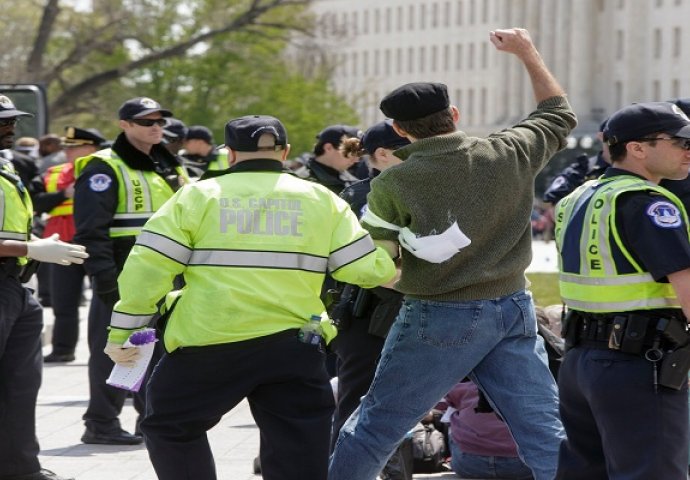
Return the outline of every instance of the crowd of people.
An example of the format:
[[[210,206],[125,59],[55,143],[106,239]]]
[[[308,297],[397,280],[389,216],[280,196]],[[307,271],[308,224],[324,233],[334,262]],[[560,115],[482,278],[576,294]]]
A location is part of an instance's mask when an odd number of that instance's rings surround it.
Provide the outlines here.
[[[189,126],[152,98],[138,97],[124,101],[116,114],[120,133],[111,141],[89,126],[68,126],[62,135],[13,139],[17,120],[30,114],[16,109],[10,98],[0,97],[0,444],[0,480],[66,480],[39,466],[34,411],[44,362],[74,362],[85,284],[92,289],[88,315],[89,395],[81,441],[93,445],[145,445],[158,479],[217,479],[207,433],[225,414],[246,398],[262,436],[257,466],[267,480],[400,480],[406,438],[442,398],[448,407],[450,467],[464,478],[605,479],[686,479],[688,471],[688,369],[690,365],[690,238],[686,208],[690,162],[690,123],[686,101],[631,104],[614,113],[600,126],[601,154],[577,160],[557,177],[535,209],[533,180],[543,167],[564,145],[577,120],[562,87],[546,66],[525,29],[490,31],[490,43],[519,60],[529,78],[537,107],[515,125],[480,139],[458,130],[460,114],[443,83],[410,83],[389,92],[379,104],[386,119],[362,131],[353,125],[329,125],[317,134],[313,152],[290,160],[289,134],[280,120],[268,115],[248,115],[227,121],[221,146],[206,125]],[[554,236],[559,250],[564,340],[539,321],[525,275],[535,234],[547,240]],[[152,327],[160,337],[142,389],[133,393],[106,383],[114,364],[128,367],[140,359],[140,348],[126,344],[131,334]],[[41,356],[42,307],[24,284],[41,262],[38,298],[55,312],[52,352]],[[118,417],[129,394],[139,415],[131,430],[122,426]]]

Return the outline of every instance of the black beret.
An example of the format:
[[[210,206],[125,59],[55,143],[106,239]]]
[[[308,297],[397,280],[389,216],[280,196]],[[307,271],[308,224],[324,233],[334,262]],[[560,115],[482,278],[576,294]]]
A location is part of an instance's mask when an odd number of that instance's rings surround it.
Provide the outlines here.
[[[384,115],[395,120],[407,121],[419,119],[448,108],[450,104],[448,93],[446,85],[439,83],[410,83],[397,88],[384,97],[380,104],[380,109]]]

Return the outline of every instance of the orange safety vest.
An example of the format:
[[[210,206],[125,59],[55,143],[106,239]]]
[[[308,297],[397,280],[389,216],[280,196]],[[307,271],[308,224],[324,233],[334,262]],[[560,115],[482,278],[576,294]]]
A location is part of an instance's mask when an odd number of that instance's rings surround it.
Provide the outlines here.
[[[47,193],[53,193],[58,191],[58,180],[61,172],[67,164],[59,164],[49,168],[46,172],[44,179],[45,189]],[[66,216],[73,215],[73,198],[69,198],[48,212],[51,217],[60,216]]]

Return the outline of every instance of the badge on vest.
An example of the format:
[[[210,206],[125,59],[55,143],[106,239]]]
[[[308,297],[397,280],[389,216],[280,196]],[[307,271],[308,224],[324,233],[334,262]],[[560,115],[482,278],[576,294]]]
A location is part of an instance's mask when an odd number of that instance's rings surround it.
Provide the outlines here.
[[[671,203],[666,201],[656,201],[648,207],[646,212],[654,224],[662,228],[674,228],[679,227],[682,223],[682,218],[679,209]]]
[[[89,179],[89,187],[92,191],[97,192],[102,192],[106,190],[111,186],[112,180],[109,176],[105,174],[100,173],[92,175]]]

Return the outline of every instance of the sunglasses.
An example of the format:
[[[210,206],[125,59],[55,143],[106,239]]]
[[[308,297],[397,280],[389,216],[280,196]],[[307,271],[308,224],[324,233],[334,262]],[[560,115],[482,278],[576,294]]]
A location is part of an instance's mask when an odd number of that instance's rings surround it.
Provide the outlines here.
[[[683,138],[679,137],[675,137],[665,138],[656,137],[654,138],[642,138],[635,141],[641,142],[662,141],[673,141],[675,146],[682,148],[683,150],[690,151],[690,139]]]
[[[157,125],[161,127],[165,126],[168,122],[162,118],[160,119],[133,119],[127,120],[131,123],[137,124],[137,125],[145,127],[150,127],[154,125]]]
[[[14,126],[17,124],[18,120],[17,118],[9,118],[5,119],[0,119],[0,128],[10,126]]]

